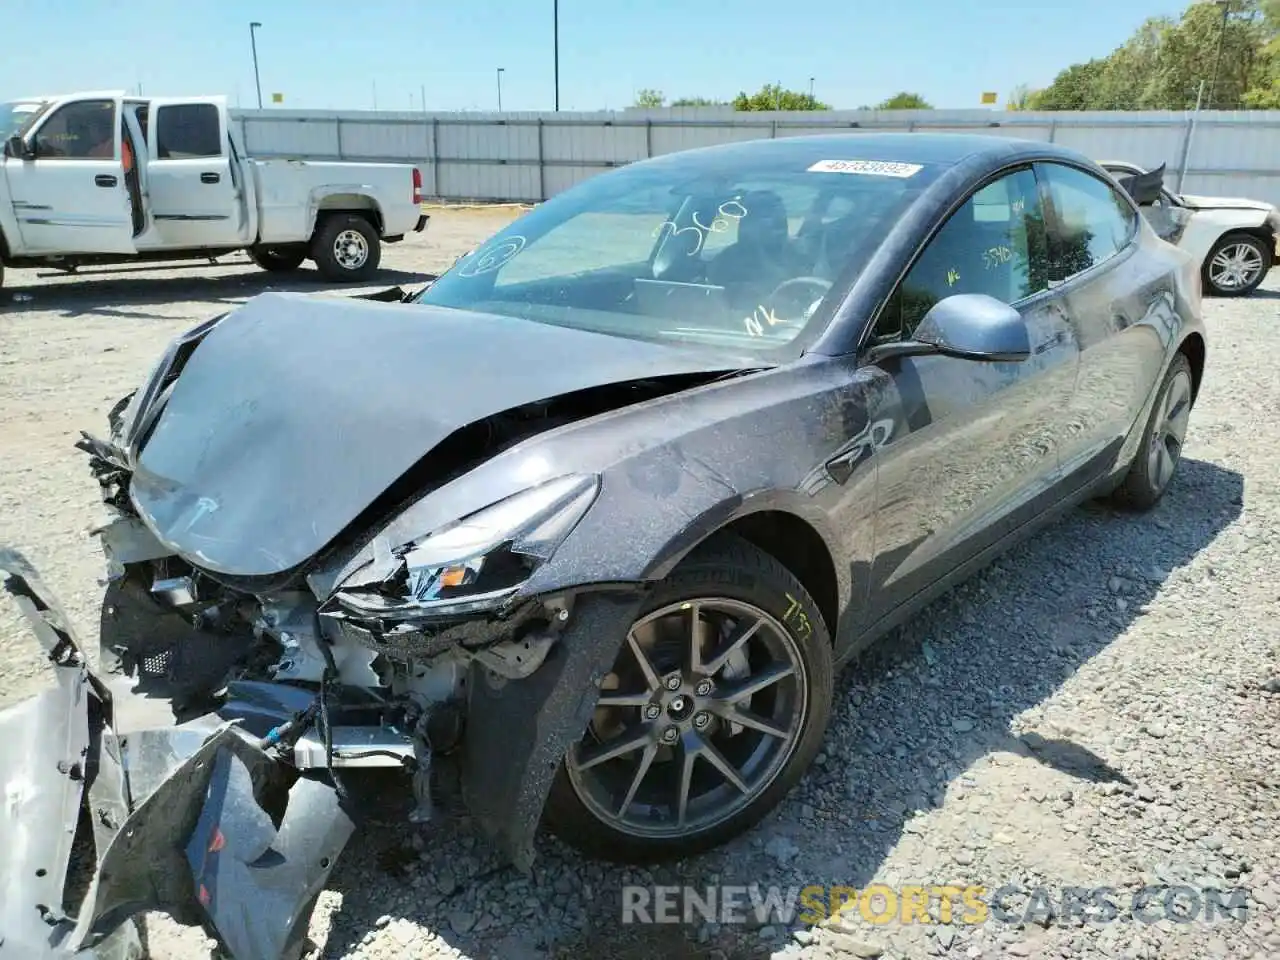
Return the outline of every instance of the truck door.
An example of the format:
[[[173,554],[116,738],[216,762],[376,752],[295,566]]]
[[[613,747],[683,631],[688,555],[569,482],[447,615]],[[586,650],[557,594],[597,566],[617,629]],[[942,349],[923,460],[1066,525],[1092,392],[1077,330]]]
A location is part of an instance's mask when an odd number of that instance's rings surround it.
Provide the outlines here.
[[[133,218],[125,182],[121,150],[121,98],[107,95],[65,102],[53,109],[27,133],[25,157],[9,157],[4,168],[24,249],[27,254],[134,253]]]
[[[156,244],[165,249],[236,247],[246,243],[247,224],[241,201],[243,191],[228,155],[227,113],[224,98],[184,99],[151,99],[148,114],[147,191]]]

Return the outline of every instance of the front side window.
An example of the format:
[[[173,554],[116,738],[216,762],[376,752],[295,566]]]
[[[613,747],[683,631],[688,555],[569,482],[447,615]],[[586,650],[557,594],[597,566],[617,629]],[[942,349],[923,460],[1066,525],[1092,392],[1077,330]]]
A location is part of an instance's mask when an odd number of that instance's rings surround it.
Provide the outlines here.
[[[647,340],[787,352],[837,286],[843,290],[901,213],[936,175],[929,165],[854,166],[828,171],[809,147],[778,146],[763,151],[753,145],[736,160],[695,154],[677,155],[593,178],[537,207],[458,262],[418,298],[421,303],[496,314]],[[884,169],[907,175],[863,173]]]
[[[1105,261],[1127,246],[1137,230],[1137,216],[1123,196],[1101,179],[1076,168],[1054,163],[1041,163],[1036,167],[1045,181],[1055,215],[1056,226],[1051,240],[1054,280],[1063,280]]]
[[[946,222],[928,243],[884,309],[877,325],[877,336],[910,336],[928,311],[943,298],[958,294],[985,294],[1012,305],[1048,287],[1049,278],[1044,219],[1035,177],[1030,169],[1022,169],[998,178],[972,195]]]
[[[218,108],[212,104],[160,105],[156,111],[156,159],[186,159],[219,157],[222,153],[220,116]]]
[[[36,157],[42,159],[93,159],[110,160],[115,158],[118,128],[115,102],[111,100],[94,100],[69,103],[55,110],[39,128],[34,139]]]

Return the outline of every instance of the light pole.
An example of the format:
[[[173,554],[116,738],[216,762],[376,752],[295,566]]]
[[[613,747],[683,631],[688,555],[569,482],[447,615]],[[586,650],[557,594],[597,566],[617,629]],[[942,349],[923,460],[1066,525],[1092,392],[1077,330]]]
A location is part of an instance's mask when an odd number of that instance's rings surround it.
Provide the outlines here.
[[[497,81],[497,94],[498,112],[502,112],[502,75],[504,71],[504,68],[499,67],[496,69]]]
[[[559,52],[558,9],[558,0],[553,0],[553,30],[554,34],[553,43],[554,73],[554,110],[559,113],[560,105],[559,72]]]
[[[258,61],[256,49],[256,29],[260,28],[262,24],[256,21],[250,23],[251,46],[253,59],[258,108],[262,109],[262,100]]]
[[[1231,5],[1231,0],[1213,0],[1214,3],[1222,6],[1223,14],[1215,63],[1210,89],[1210,101],[1212,105],[1216,106],[1218,102],[1218,91],[1217,87],[1224,49],[1225,36],[1227,28]]]

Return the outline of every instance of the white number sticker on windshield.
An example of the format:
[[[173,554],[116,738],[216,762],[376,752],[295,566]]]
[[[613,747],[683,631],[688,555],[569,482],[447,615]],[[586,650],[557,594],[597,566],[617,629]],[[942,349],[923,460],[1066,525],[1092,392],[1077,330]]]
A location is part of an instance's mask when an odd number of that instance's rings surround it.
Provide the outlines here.
[[[807,172],[817,172],[883,176],[902,178],[910,177],[922,170],[922,165],[902,162],[858,160],[821,160],[807,168]]]

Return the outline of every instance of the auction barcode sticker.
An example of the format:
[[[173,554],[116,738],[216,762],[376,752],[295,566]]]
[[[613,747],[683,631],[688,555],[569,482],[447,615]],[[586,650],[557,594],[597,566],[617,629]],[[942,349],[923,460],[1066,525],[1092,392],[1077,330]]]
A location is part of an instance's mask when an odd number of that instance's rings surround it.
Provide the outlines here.
[[[885,176],[902,178],[911,177],[923,168],[920,164],[886,161],[850,160],[820,160],[808,168],[807,172],[821,172]]]

